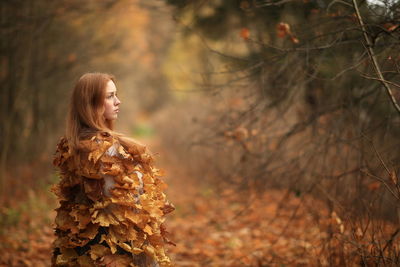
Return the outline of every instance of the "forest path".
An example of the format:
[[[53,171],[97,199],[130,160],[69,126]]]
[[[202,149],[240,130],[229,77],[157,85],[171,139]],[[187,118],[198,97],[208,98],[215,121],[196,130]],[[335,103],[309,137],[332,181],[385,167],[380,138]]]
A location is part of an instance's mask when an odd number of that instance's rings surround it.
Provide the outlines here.
[[[199,177],[190,177],[185,168],[169,159],[174,158],[160,144],[158,139],[143,141],[155,152],[161,155],[157,160],[166,172],[165,180],[168,185],[167,194],[168,199],[175,205],[176,209],[173,213],[167,215],[166,224],[172,240],[177,246],[167,246],[168,252],[176,266],[239,266],[328,266],[328,262],[320,256],[324,254],[324,250],[333,248],[324,245],[330,238],[325,231],[329,228],[332,234],[340,231],[340,225],[332,223],[332,217],[321,202],[307,195],[298,196],[285,190],[269,190],[261,194],[253,192],[237,192],[231,188],[226,188],[219,192],[209,185],[199,182]],[[311,206],[319,210],[318,214],[310,214],[307,208]]]
[[[321,243],[329,236],[319,228],[324,220],[318,217],[324,216],[322,211],[314,216],[306,212],[303,205],[318,205],[316,201],[308,197],[300,198],[284,191],[270,190],[262,195],[247,193],[236,194],[233,190],[227,188],[218,193],[212,188],[197,183],[185,173],[185,169],[168,161],[168,152],[163,150],[159,140],[152,138],[140,140],[159,155],[157,161],[166,172],[165,180],[168,185],[167,196],[176,207],[175,211],[167,216],[166,223],[172,241],[176,243],[176,246],[168,245],[167,250],[176,266],[263,266],[302,265],[306,266],[318,264],[323,265],[328,264],[317,258],[326,249]],[[0,266],[50,266],[51,246],[53,239],[52,223],[55,215],[56,200],[48,191],[48,187],[38,191],[28,191],[28,202],[8,211],[7,222],[1,222],[8,227],[1,229],[0,237],[2,257],[0,257]],[[315,223],[316,216],[320,219],[319,224]]]

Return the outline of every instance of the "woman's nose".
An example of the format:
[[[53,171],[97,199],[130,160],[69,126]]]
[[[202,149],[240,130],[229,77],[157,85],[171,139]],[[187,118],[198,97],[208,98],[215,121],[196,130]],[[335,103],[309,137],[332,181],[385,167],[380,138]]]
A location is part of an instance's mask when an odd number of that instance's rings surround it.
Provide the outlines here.
[[[117,95],[115,98],[116,102],[115,100],[115,105],[118,105],[122,102],[118,99]]]

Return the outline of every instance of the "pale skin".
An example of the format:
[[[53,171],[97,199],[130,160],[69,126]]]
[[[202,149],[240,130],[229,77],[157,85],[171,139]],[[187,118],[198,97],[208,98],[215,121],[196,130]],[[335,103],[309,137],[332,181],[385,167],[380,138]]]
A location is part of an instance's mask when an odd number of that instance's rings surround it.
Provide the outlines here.
[[[118,116],[120,101],[117,96],[117,90],[115,85],[113,81],[111,80],[107,83],[106,92],[106,96],[104,102],[104,114],[105,119],[110,120],[116,120]]]
[[[109,80],[106,87],[106,93],[104,103],[104,112],[103,114],[106,120],[116,120],[118,115],[119,110],[119,106],[121,102],[118,98],[117,95],[117,90],[115,85],[113,81]],[[112,177],[110,176],[105,176],[104,193],[106,196],[110,196],[110,195],[109,191],[113,188],[115,183]]]

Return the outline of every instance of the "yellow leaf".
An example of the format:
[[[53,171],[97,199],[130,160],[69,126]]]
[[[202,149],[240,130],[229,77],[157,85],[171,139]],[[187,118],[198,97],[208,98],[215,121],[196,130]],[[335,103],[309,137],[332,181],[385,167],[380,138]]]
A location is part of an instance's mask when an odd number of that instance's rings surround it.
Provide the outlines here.
[[[135,255],[142,253],[143,251],[143,249],[137,248],[132,248],[132,253],[137,254]]]
[[[112,241],[110,238],[103,234],[101,237],[100,243],[102,243],[104,240],[110,248],[112,254],[113,254],[117,251],[117,247],[115,243],[113,242]]]
[[[117,255],[106,255],[101,262],[104,266],[109,267],[120,267],[129,266],[132,258],[127,255],[121,255],[115,254]]]
[[[119,224],[119,223],[114,216],[106,211],[102,210],[104,211],[99,211],[95,217],[91,216],[95,219],[92,220],[93,223],[97,223],[101,226],[107,227],[111,225],[115,225]]]
[[[143,248],[145,252],[145,253],[154,258],[155,256],[156,258],[156,255],[154,247],[150,245],[144,245]]]
[[[90,247],[90,255],[91,259],[96,260],[108,254],[111,254],[111,249],[99,244],[95,244]]]
[[[61,181],[52,189],[60,201],[60,206],[57,210],[56,223],[56,239],[53,245],[59,249],[61,254],[56,257],[55,261],[61,265],[76,266],[128,266],[132,261],[132,255],[116,255],[119,248],[133,254],[139,254],[144,252],[162,266],[169,266],[170,260],[165,254],[163,243],[169,243],[165,236],[167,232],[161,225],[164,220],[163,215],[173,210],[173,206],[167,204],[164,192],[166,185],[159,177],[163,175],[162,171],[152,166],[152,158],[150,154],[145,153],[145,147],[140,145],[126,148],[119,144],[117,140],[109,134],[100,133],[80,143],[81,152],[72,154],[67,141],[63,140],[58,144],[56,157],[53,162],[60,168]],[[110,190],[111,196],[104,194],[104,175],[111,175],[115,183],[114,188]],[[76,247],[81,247],[88,251],[84,255],[78,256],[75,251]],[[117,147],[118,153],[112,155],[106,151],[112,146]],[[100,240],[94,239],[101,233]]]
[[[135,182],[127,176],[126,176],[122,179],[123,181],[123,182],[127,183],[132,184]]]
[[[144,228],[143,231],[149,235],[152,235],[153,233],[151,226],[147,224]]]

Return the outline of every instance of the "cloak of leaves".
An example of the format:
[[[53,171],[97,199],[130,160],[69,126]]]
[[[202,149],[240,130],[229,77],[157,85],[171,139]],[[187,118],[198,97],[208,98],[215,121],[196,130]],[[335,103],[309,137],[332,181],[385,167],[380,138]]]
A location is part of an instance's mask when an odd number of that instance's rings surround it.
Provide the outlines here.
[[[105,132],[101,132],[88,139],[81,141],[79,153],[72,153],[65,138],[60,139],[53,164],[60,169],[60,182],[53,187],[53,191],[57,196],[60,202],[55,221],[56,226],[55,231],[57,237],[54,244],[53,266],[134,266],[134,257],[144,257],[156,261],[162,266],[172,266],[169,258],[164,252],[164,243],[174,244],[166,238],[167,232],[163,224],[165,214],[172,212],[175,208],[167,200],[163,191],[167,186],[160,178],[162,173],[153,166],[151,156],[145,152],[145,148],[139,146],[126,148],[121,145],[116,138]],[[105,177],[111,177],[115,183],[109,194],[104,194]],[[118,152],[114,155],[106,152],[113,149]]]

